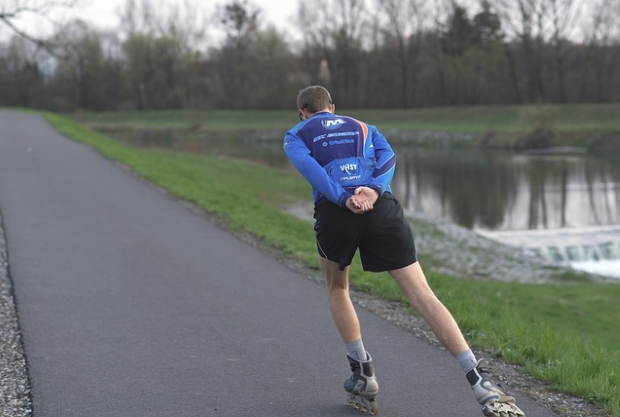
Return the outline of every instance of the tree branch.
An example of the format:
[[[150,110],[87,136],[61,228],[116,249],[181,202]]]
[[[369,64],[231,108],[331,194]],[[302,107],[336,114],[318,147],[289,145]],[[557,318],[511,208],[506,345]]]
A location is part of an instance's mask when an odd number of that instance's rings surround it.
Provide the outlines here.
[[[4,11],[0,9],[0,21],[10,28],[17,35],[33,43],[48,53],[59,61],[62,65],[66,65],[66,58],[56,52],[50,43],[36,37],[21,29],[13,23],[13,20],[24,13],[29,13],[45,17],[46,13],[55,8],[73,8],[83,0],[66,0],[64,1],[53,1],[30,4],[28,2],[20,4],[18,2],[11,11],[6,10]]]
[[[49,43],[42,40],[34,37],[19,28],[12,23],[11,20],[3,15],[0,15],[0,20],[19,36],[33,43],[48,53],[53,57],[57,59],[60,64],[66,67],[68,64],[66,58],[57,53]]]

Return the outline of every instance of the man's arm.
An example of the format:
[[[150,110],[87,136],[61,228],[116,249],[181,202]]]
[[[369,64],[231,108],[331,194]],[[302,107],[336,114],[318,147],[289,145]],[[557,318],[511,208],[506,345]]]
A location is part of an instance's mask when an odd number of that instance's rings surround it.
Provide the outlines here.
[[[374,149],[376,160],[376,166],[373,173],[371,182],[368,186],[376,191],[380,197],[390,184],[394,175],[396,162],[396,156],[384,135],[379,132],[376,127],[372,126],[371,134],[371,138]]]
[[[310,151],[302,140],[290,132],[285,135],[284,146],[284,150],[288,158],[298,171],[308,182],[315,189],[329,200],[342,207],[346,207],[346,202],[353,195],[346,191],[342,186],[331,179],[323,167],[310,155]]]

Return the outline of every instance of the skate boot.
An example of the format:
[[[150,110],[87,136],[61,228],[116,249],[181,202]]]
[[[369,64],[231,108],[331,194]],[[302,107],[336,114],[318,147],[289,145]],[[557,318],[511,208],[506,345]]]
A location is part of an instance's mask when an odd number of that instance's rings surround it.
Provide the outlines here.
[[[379,410],[375,398],[379,391],[379,387],[375,375],[371,356],[366,352],[368,360],[364,361],[359,360],[347,355],[352,373],[349,379],[344,381],[344,388],[349,394],[347,400],[349,404],[359,410],[372,415],[377,415]]]
[[[482,406],[482,412],[487,417],[525,417],[524,413],[516,405],[516,400],[513,394],[509,392],[506,388],[492,381],[486,371],[480,367],[480,361],[478,361],[476,367],[467,373],[466,376],[471,386],[477,400]]]

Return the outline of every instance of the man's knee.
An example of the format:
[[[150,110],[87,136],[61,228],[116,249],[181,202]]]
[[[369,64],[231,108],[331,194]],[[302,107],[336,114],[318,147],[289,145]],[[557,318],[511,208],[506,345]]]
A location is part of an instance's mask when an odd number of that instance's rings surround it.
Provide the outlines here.
[[[327,281],[327,287],[329,292],[331,293],[340,292],[338,291],[347,292],[349,288],[347,280],[337,279],[333,280]]]

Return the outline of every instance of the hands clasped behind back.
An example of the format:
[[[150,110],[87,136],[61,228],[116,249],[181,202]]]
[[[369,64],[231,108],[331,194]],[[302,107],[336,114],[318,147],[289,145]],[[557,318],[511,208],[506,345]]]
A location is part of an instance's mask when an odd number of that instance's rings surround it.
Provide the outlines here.
[[[374,203],[378,200],[379,196],[377,191],[368,187],[362,186],[356,189],[353,196],[350,197],[346,202],[346,207],[354,213],[357,214],[362,214],[369,211],[373,209]]]

